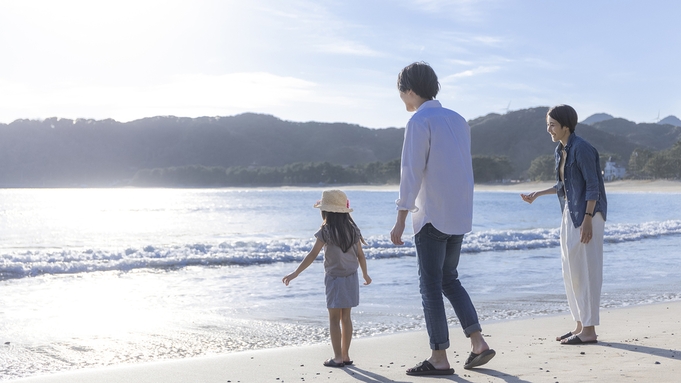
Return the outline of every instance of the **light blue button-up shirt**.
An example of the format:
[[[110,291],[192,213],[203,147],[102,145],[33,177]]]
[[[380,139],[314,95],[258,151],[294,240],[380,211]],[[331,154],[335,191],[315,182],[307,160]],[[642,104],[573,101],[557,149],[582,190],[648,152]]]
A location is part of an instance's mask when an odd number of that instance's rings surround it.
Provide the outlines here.
[[[573,133],[569,138],[565,150],[567,154],[564,167],[564,182],[560,182],[559,170],[562,154],[563,144],[559,143],[555,150],[555,164],[557,182],[555,186],[562,210],[565,208],[566,199],[574,228],[581,227],[585,214],[588,200],[596,200],[596,205],[593,213],[600,212],[606,221],[607,202],[598,151],[586,141]]]
[[[439,101],[429,99],[419,107],[406,126],[401,161],[401,175],[399,197],[396,201],[397,210],[409,210],[412,214],[413,229],[415,234],[429,222],[441,232],[452,235],[468,233],[472,228],[472,218],[474,183],[471,154],[471,141],[470,128],[465,119],[456,112],[442,107]]]

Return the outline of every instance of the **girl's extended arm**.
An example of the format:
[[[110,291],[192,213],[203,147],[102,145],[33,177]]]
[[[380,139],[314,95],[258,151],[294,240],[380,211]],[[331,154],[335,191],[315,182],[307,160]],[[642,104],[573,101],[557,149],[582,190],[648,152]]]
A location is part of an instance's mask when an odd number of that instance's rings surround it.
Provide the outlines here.
[[[368,274],[367,269],[366,259],[361,245],[361,242],[358,242],[357,246],[358,246],[357,256],[361,270],[362,270],[363,277],[365,281],[364,285],[369,285],[372,281],[372,280]]]
[[[522,194],[520,195],[522,199],[526,202],[531,204],[536,198],[543,195],[556,194],[557,190],[553,187],[539,191],[537,191],[527,194]]]
[[[296,278],[299,274],[312,264],[317,257],[324,245],[324,242],[319,239],[317,239],[312,249],[302,261],[296,270],[283,278],[282,281],[284,284],[288,286],[289,282]]]

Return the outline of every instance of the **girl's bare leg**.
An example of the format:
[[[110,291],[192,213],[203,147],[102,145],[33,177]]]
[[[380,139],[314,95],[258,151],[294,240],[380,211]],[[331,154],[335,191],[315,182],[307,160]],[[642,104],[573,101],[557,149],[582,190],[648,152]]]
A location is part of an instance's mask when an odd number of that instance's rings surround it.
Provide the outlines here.
[[[340,364],[343,360],[342,346],[341,333],[341,327],[342,309],[333,308],[329,308],[329,327],[330,335],[332,346],[334,353],[333,361]]]
[[[341,351],[342,349],[342,358],[344,362],[350,361],[349,352],[350,344],[352,339],[353,331],[353,327],[351,319],[351,308],[343,308],[341,316],[342,336]]]

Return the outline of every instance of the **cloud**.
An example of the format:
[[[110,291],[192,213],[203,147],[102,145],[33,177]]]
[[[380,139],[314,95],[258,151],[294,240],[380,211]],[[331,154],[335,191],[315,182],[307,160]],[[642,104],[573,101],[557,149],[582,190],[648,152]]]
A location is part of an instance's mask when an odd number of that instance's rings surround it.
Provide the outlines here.
[[[387,55],[371,47],[370,43],[375,32],[375,24],[368,25],[351,17],[343,16],[340,10],[353,6],[349,4],[298,0],[283,3],[279,2],[271,2],[266,6],[255,7],[259,12],[270,15],[272,24],[278,26],[277,30],[280,38],[282,33],[290,36],[289,40],[294,41],[297,49],[311,48],[315,53],[369,57],[382,57]]]
[[[457,79],[476,76],[483,74],[496,72],[502,68],[499,66],[480,66],[473,69],[466,70],[447,76],[442,79],[442,82],[447,82],[456,81]]]
[[[487,4],[494,4],[488,1],[478,0],[408,0],[406,6],[415,10],[425,12],[439,16],[468,23],[482,23],[485,19],[485,13],[487,10]]]
[[[368,47],[363,44],[351,41],[337,41],[333,42],[321,44],[317,46],[320,52],[338,54],[352,55],[356,56],[375,57],[383,56],[383,53],[374,50]]]

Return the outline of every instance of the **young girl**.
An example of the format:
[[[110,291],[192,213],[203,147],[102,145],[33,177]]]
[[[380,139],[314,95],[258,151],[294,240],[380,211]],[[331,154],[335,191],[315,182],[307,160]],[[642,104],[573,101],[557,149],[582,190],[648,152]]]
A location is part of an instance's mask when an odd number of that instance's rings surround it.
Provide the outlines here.
[[[321,200],[313,206],[320,209],[323,220],[321,228],[315,233],[316,241],[312,249],[294,272],[284,277],[282,281],[286,286],[309,266],[317,257],[320,251],[324,248],[324,259],[326,298],[329,315],[331,341],[334,353],[334,357],[325,361],[324,365],[328,367],[342,367],[354,363],[349,357],[349,348],[353,331],[351,319],[351,308],[359,305],[359,283],[357,269],[361,268],[365,285],[371,284],[371,279],[367,272],[366,260],[361,245],[364,241],[358,228],[349,213],[353,211],[349,206],[349,202],[345,193],[339,190],[328,190],[323,192]]]

